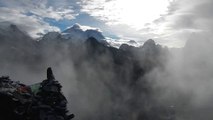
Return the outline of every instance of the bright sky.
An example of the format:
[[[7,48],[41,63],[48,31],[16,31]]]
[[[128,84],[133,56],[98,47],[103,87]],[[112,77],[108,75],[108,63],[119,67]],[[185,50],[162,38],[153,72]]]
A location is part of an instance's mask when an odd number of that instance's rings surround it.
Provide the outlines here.
[[[101,29],[106,37],[117,38],[117,42],[127,40],[134,40],[141,44],[148,39],[154,39],[158,43],[172,47],[182,47],[187,39],[190,39],[190,36],[195,33],[199,33],[203,31],[211,31],[212,18],[213,18],[211,13],[213,4],[212,0],[138,0],[0,0],[0,21],[9,21],[21,26],[22,29],[28,32],[31,36],[36,37],[38,33],[44,33],[50,31],[61,31],[74,24],[78,23],[85,26],[89,26]]]
[[[92,2],[90,1],[86,3],[88,4],[84,6],[84,11],[88,12],[93,16],[99,17],[100,19],[104,20],[109,24],[122,24],[127,25],[134,28],[139,29],[143,28],[144,24],[149,23],[159,18],[161,14],[166,14],[169,4],[169,1],[167,0],[115,0],[104,3],[101,2],[97,0],[93,0]],[[99,3],[97,4],[93,4],[96,3]],[[99,8],[101,9],[96,9]]]

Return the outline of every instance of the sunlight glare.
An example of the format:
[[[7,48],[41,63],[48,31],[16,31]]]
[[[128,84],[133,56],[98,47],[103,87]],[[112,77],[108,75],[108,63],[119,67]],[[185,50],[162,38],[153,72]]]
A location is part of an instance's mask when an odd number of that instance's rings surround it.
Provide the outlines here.
[[[165,14],[167,11],[169,4],[169,0],[114,0],[110,2],[109,2],[104,5],[104,13],[108,20],[111,21],[111,24],[123,24],[128,25],[132,27],[137,29],[141,29],[146,23],[150,23],[156,19],[160,17],[160,15]]]

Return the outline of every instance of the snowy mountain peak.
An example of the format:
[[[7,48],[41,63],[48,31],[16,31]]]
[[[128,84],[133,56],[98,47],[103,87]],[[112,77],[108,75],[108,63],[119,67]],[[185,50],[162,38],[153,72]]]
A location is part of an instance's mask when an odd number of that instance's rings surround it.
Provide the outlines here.
[[[74,26],[69,27],[65,30],[61,33],[68,33],[77,32],[75,31],[83,32],[83,30],[80,25],[80,24],[77,23],[73,25]]]
[[[81,28],[80,24],[76,23],[71,27],[74,29],[81,29]]]
[[[106,38],[102,35],[102,33],[99,29],[90,27],[88,26],[84,26],[77,23],[75,24],[62,32],[61,35],[62,33],[62,38],[67,40],[71,40],[76,43],[80,42],[81,43],[88,39],[88,38],[93,37],[99,41],[103,40],[104,39]]]

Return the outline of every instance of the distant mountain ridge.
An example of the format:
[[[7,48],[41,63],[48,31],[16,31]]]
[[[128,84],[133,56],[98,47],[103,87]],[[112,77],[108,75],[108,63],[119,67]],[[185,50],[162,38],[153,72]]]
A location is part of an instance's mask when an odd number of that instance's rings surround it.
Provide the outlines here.
[[[57,32],[49,32],[42,37],[41,40],[45,41],[54,40],[59,40],[64,41],[71,42],[75,44],[80,44],[86,41],[89,37],[93,37],[99,41],[103,41],[105,38],[100,31],[93,29],[87,28],[86,30],[82,28],[83,27],[78,24],[74,24],[72,27],[68,28],[62,32],[61,33]]]

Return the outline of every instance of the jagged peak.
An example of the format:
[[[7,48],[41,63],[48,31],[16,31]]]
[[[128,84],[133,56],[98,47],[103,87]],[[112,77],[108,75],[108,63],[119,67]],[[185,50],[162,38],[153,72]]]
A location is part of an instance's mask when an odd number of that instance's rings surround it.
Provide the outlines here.
[[[77,29],[81,29],[81,25],[77,23],[76,23],[70,28]]]
[[[152,39],[148,39],[144,44],[143,46],[149,45],[147,46],[153,45],[151,46],[156,45],[155,41]]]
[[[124,44],[120,44],[122,45],[118,48],[122,50],[126,50],[131,46],[125,43]]]

